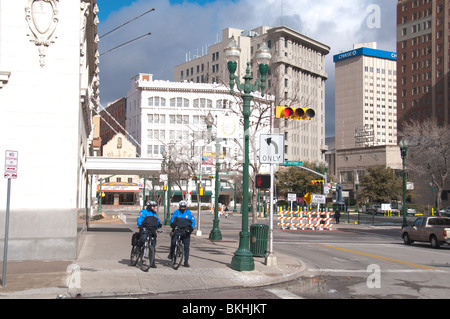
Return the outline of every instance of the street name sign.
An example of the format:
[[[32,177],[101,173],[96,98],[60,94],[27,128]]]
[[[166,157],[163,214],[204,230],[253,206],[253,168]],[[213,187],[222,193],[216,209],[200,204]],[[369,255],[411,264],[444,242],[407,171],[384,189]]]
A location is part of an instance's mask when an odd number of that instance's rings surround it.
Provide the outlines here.
[[[284,164],[284,134],[260,134],[260,141],[259,160],[261,164]]]
[[[285,161],[284,164],[286,166],[303,166],[303,161]]]

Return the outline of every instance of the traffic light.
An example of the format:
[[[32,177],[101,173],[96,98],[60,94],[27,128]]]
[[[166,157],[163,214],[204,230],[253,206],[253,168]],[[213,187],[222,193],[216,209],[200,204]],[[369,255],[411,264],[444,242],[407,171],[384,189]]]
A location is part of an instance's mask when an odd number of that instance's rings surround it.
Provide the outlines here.
[[[322,180],[313,180],[311,181],[313,185],[322,184],[325,182]]]
[[[271,176],[266,174],[262,174],[260,175],[256,175],[256,188],[262,189],[266,189],[270,188]]]
[[[315,116],[315,112],[313,109],[309,108],[298,108],[282,106],[277,106],[276,109],[276,118],[286,118],[293,119],[312,120]]]

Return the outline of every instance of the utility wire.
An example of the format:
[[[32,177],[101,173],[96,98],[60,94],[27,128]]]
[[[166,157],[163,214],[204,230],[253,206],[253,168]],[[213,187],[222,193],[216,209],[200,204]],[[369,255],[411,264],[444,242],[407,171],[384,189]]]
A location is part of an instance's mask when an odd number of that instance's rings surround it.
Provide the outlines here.
[[[138,19],[143,16],[149,13],[150,12],[155,11],[155,8],[150,9],[152,10],[147,11],[144,13],[126,22],[110,31],[100,36],[100,38],[101,38],[115,31],[131,22]]]
[[[151,35],[151,32],[148,33],[143,35],[139,37],[122,44],[115,47],[107,51],[100,54],[100,56],[101,56],[112,51],[128,44],[138,40],[149,35]]]

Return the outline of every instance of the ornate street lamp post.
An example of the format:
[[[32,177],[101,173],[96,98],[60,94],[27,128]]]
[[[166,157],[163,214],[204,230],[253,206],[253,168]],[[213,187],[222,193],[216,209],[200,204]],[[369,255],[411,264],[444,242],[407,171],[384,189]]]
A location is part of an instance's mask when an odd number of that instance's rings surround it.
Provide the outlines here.
[[[406,211],[406,160],[408,145],[408,143],[406,139],[402,139],[399,144],[401,153],[401,154],[403,169],[403,204],[402,211],[403,219],[402,228],[407,226]]]
[[[247,63],[246,75],[244,77],[245,83],[241,84],[235,73],[237,69],[237,60],[239,59],[241,50],[237,45],[233,37],[231,41],[224,50],[225,56],[228,62],[227,64],[230,75],[230,94],[234,93],[233,89],[235,85],[240,92],[243,100],[244,134],[244,156],[243,179],[242,221],[242,229],[240,233],[239,247],[234,254],[232,261],[232,269],[240,271],[249,271],[254,270],[254,262],[252,254],[249,248],[248,211],[249,193],[249,119],[251,112],[250,105],[253,98],[252,93],[261,89],[261,96],[264,96],[266,77],[268,70],[271,57],[271,51],[264,42],[260,48],[256,53],[256,58],[261,76],[261,78],[256,80],[255,84],[250,83],[254,76],[251,75],[250,62]]]
[[[216,134],[215,141],[216,148],[215,153],[216,165],[215,170],[216,168],[215,175],[215,195],[214,210],[214,214],[213,227],[209,235],[209,240],[222,240],[222,235],[220,231],[219,224],[218,210],[219,198],[219,171],[220,167],[219,162],[219,158],[220,146],[219,141]],[[211,133],[211,129],[214,122],[214,119],[210,111],[205,119],[205,122],[209,133]]]

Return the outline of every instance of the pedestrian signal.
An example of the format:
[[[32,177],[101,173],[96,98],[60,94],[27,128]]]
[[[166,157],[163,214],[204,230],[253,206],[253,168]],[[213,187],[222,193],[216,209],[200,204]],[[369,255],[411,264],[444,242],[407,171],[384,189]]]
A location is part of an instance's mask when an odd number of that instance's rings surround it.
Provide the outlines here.
[[[256,175],[256,188],[261,189],[266,189],[270,188],[271,176],[266,174],[267,175],[262,174],[260,175]]]
[[[276,118],[288,118],[293,119],[312,120],[315,116],[315,112],[313,109],[307,108],[298,108],[281,106],[277,106],[276,109]]]

